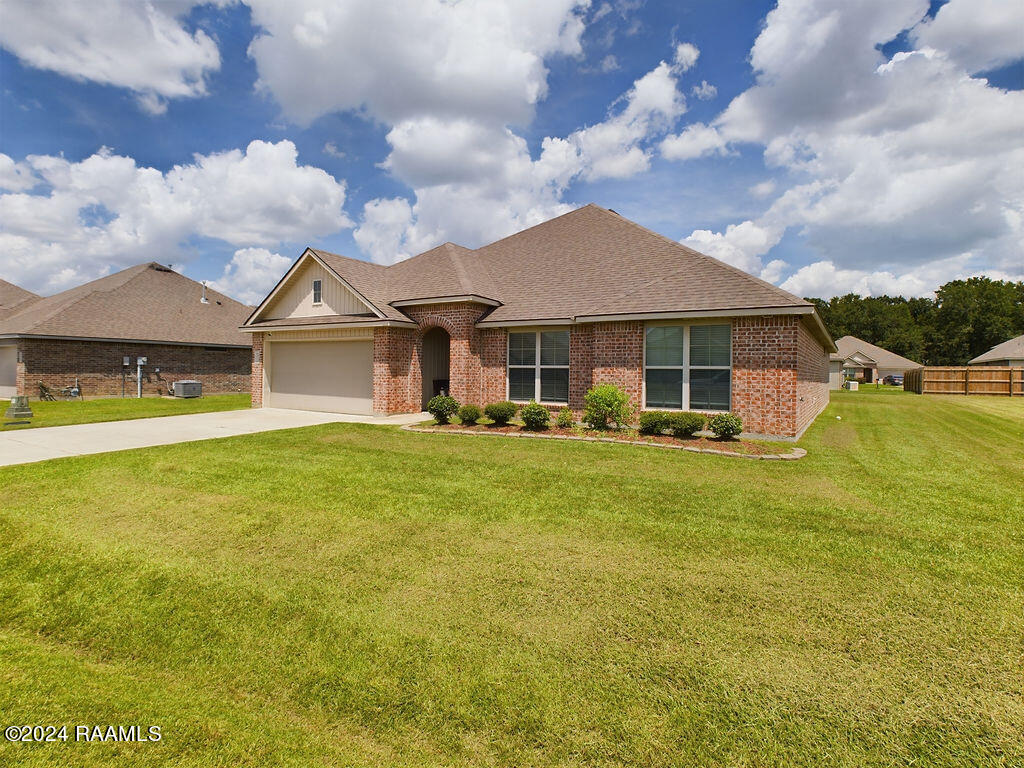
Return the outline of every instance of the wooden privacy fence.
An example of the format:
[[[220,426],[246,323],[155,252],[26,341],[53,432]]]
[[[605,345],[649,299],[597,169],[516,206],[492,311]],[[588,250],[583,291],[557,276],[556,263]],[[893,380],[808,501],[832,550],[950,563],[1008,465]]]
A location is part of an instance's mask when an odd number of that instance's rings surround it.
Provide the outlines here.
[[[904,377],[904,389],[921,394],[978,394],[1012,396],[1024,396],[1024,368],[1017,367],[977,366],[958,366],[954,367],[927,367],[906,371]]]

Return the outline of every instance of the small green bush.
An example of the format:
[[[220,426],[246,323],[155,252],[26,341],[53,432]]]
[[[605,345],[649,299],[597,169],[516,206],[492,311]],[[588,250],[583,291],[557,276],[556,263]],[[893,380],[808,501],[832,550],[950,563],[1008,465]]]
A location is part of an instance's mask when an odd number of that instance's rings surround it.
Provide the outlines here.
[[[692,438],[694,435],[705,427],[706,417],[702,414],[690,412],[671,413],[668,420],[667,427],[674,437],[681,438]]]
[[[567,407],[563,407],[558,413],[556,419],[556,423],[559,428],[569,429],[573,427],[575,423],[574,413]]]
[[[518,408],[515,403],[508,401],[503,401],[486,405],[484,411],[485,415],[497,425],[502,426],[507,425],[510,420],[514,417]]]
[[[524,423],[525,428],[529,430],[539,430],[547,427],[550,417],[548,410],[543,406],[533,401],[521,408],[520,417]]]
[[[650,435],[662,434],[669,426],[669,419],[671,414],[665,411],[655,411],[642,411],[639,416],[639,434]]]
[[[453,398],[446,395],[439,395],[432,398],[428,403],[427,410],[434,418],[438,424],[447,424],[451,418],[459,409],[459,403]]]
[[[731,413],[722,413],[714,416],[710,419],[709,428],[717,437],[726,439],[734,437],[742,432],[742,420],[737,416]]]
[[[620,387],[610,384],[601,384],[589,389],[584,398],[583,421],[594,429],[606,429],[610,424],[620,428],[629,423],[632,413],[628,396]]]
[[[457,415],[461,422],[466,425],[473,425],[482,417],[483,413],[479,406],[471,404],[467,404],[458,409]]]

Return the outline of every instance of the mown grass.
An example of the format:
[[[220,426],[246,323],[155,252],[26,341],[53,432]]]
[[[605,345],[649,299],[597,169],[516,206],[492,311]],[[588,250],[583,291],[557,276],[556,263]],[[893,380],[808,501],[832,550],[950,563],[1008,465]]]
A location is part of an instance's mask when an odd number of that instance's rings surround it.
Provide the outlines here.
[[[811,452],[799,462],[757,462],[601,443],[470,439],[362,425],[332,425],[0,469],[0,723],[161,724],[160,744],[0,745],[0,765],[705,766],[1019,765],[1024,759],[1024,402],[996,398],[930,397],[870,391],[839,394],[800,443]]]
[[[0,431],[88,423],[243,409],[250,407],[250,394],[226,394],[205,396],[200,398],[164,398],[156,397],[134,398],[110,398],[90,400],[42,401],[29,402],[33,415],[29,424],[6,426],[7,418],[0,420]],[[10,401],[0,400],[0,416],[4,413],[10,405]]]

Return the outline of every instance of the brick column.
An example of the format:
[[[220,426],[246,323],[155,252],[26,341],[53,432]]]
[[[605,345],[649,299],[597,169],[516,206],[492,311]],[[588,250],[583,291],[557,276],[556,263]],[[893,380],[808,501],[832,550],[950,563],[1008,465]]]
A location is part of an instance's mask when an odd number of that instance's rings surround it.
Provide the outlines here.
[[[263,407],[264,351],[264,333],[252,333],[252,364],[250,380],[251,404],[253,408]]]
[[[373,348],[373,410],[375,414],[382,415],[398,413],[415,413],[420,411],[421,382],[419,376],[419,361],[413,354],[416,343],[416,330],[392,327],[378,327],[374,329]]]
[[[573,411],[578,413],[582,412],[584,396],[593,384],[594,352],[593,344],[594,340],[594,324],[589,324],[570,326],[569,354],[570,358],[569,385],[569,406]]]

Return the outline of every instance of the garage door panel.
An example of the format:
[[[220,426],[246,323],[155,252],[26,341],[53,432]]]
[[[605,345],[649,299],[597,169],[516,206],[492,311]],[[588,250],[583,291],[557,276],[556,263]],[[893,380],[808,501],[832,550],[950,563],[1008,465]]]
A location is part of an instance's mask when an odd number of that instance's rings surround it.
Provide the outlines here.
[[[14,396],[16,392],[17,354],[17,348],[13,346],[0,347],[0,399],[8,399]]]
[[[373,341],[345,341],[341,342],[271,342],[269,406],[273,407],[360,414],[372,414]]]

